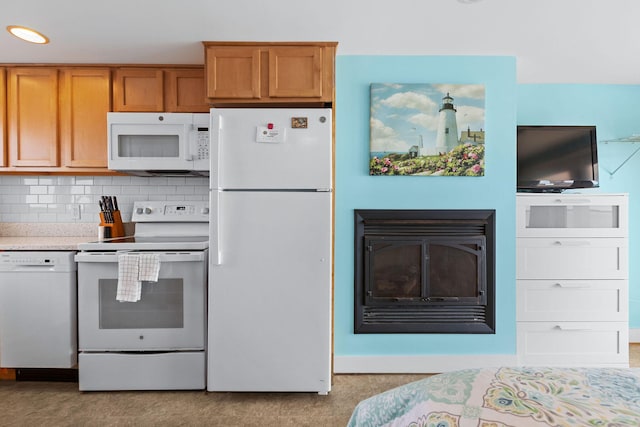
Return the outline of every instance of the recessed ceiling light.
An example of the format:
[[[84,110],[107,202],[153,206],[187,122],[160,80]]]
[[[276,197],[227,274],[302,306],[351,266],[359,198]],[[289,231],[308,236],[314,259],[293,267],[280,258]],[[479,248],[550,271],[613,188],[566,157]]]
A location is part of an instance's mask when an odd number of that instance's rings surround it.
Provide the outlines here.
[[[45,44],[49,43],[49,39],[42,34],[32,29],[26,27],[20,26],[12,26],[7,26],[7,30],[16,37],[29,42],[39,44]]]

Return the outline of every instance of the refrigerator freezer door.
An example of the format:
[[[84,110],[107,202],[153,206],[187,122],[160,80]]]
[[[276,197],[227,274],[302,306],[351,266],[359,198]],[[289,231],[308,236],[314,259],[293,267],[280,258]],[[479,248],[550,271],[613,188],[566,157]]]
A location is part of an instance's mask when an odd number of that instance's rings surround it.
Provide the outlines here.
[[[220,192],[220,244],[223,263],[210,267],[208,365],[208,391],[291,391],[327,393],[330,389],[331,325],[331,192]]]
[[[211,109],[211,140],[212,162],[210,174],[212,189],[330,189],[332,172],[332,109],[241,109]]]

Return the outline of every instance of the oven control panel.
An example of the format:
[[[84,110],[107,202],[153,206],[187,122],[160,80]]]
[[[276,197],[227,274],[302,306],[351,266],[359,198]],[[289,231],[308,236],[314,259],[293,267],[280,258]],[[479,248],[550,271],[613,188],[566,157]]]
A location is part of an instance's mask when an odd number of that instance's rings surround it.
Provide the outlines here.
[[[208,202],[202,201],[175,202],[169,201],[147,201],[143,202],[135,202],[133,210],[132,219],[133,222],[209,222],[209,207]]]

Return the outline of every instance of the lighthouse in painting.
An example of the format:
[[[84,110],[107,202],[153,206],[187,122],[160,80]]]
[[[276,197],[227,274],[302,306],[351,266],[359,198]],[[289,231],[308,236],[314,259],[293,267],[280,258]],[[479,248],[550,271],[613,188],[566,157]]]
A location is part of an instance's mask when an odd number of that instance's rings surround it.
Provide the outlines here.
[[[435,149],[436,153],[447,153],[458,145],[459,145],[456,115],[456,110],[453,104],[453,99],[448,92],[442,100],[442,105],[439,111],[438,127],[437,129]]]

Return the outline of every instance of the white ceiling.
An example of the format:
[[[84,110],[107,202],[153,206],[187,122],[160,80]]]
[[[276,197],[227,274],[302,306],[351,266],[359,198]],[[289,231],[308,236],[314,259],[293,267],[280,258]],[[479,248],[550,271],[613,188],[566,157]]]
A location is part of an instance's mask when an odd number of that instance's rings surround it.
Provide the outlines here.
[[[202,40],[277,41],[339,41],[338,55],[504,55],[517,57],[519,83],[607,83],[640,84],[640,0],[481,0],[474,3],[457,0],[268,0],[2,0],[0,11],[0,63],[203,63]],[[50,45],[31,45],[16,39],[3,29],[9,25],[22,25],[38,29],[51,39]]]

